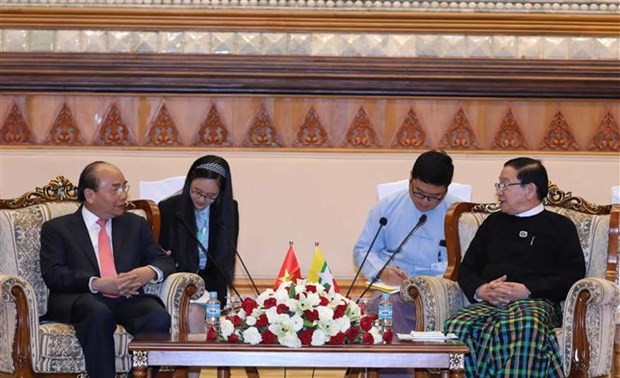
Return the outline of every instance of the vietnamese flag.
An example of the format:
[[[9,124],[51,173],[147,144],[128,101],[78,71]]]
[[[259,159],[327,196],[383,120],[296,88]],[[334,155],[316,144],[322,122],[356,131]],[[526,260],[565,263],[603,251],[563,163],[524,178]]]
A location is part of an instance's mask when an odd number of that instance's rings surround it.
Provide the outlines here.
[[[315,254],[309,270],[308,282],[313,282],[321,284],[326,288],[333,287],[335,292],[339,292],[339,288],[333,275],[330,270],[321,250],[316,242],[315,249]]]
[[[289,248],[274,285],[274,290],[276,290],[282,283],[287,282],[296,282],[296,280],[302,278],[301,273],[300,267],[296,258],[295,253],[293,249],[293,243],[289,241]]]

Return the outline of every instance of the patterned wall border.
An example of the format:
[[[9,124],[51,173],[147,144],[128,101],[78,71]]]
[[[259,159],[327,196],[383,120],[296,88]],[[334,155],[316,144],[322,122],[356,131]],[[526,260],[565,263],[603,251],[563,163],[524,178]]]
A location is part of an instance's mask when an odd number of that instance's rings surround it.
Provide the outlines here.
[[[437,148],[456,151],[524,151],[620,153],[620,127],[618,121],[620,104],[593,101],[461,100],[386,99],[382,98],[367,99],[312,97],[214,97],[196,96],[170,97],[148,96],[45,96],[0,96],[3,117],[0,132],[0,144],[6,146],[71,146],[157,147],[168,148],[191,147],[334,149],[365,150],[393,149],[397,150]]]
[[[405,34],[333,33],[321,32],[299,33],[275,32],[173,31],[84,30],[50,29],[0,29],[0,51],[9,52],[81,53],[166,54],[187,54],[307,56],[410,58],[442,58],[580,60],[620,60],[620,37],[548,36],[520,36],[476,34],[472,35]]]
[[[538,12],[571,13],[616,13],[619,9],[617,1],[613,0],[590,0],[586,1],[572,0],[544,0],[514,1],[480,0],[473,1],[467,0],[451,0],[447,1],[439,0],[346,0],[111,0],[105,1],[83,0],[1,0],[0,6],[25,6],[84,7],[131,7],[201,9],[241,8],[246,9],[299,9],[380,10],[406,10],[434,12],[441,11],[463,12],[467,11],[490,12],[512,12],[519,13]]]

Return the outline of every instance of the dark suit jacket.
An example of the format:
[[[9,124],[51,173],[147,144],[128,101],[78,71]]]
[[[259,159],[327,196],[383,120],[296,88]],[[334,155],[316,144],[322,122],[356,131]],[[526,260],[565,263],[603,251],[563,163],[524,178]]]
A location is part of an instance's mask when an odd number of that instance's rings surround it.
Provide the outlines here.
[[[100,275],[94,249],[81,213],[82,206],[75,213],[55,218],[44,223],[41,230],[41,245],[40,260],[42,276],[50,291],[48,305],[48,316],[56,321],[69,322],[71,306],[79,294],[91,293],[88,285],[91,277]],[[164,253],[154,238],[152,231],[145,219],[137,215],[127,212],[112,220],[112,240],[115,265],[118,273],[126,272],[138,267],[149,265],[157,267],[167,276],[175,270],[173,259]]]
[[[223,306],[228,284],[233,279],[235,261],[234,250],[227,250],[223,256],[215,247],[216,240],[219,236],[220,228],[214,211],[210,211],[209,235],[208,248],[210,256],[218,261],[216,267],[208,257],[206,269],[200,272],[199,267],[198,245],[195,238],[191,235],[179,218],[182,205],[182,195],[177,195],[162,201],[158,204],[161,216],[161,229],[159,241],[162,247],[167,250],[171,250],[177,265],[177,271],[197,273],[204,279],[207,291],[217,291]],[[232,223],[232,248],[236,249],[239,229],[238,203],[233,200],[234,213]],[[191,226],[196,220],[185,220],[186,226]],[[224,269],[223,274],[218,267]]]

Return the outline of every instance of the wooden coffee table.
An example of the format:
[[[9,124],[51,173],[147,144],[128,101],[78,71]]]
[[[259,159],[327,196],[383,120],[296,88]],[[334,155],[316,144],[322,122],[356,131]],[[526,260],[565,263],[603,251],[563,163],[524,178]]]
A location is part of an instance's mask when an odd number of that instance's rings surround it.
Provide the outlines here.
[[[223,343],[205,342],[205,335],[193,334],[182,337],[176,337],[166,334],[139,334],[129,343],[129,350],[133,355],[134,377],[146,377],[148,366],[201,367],[217,367],[219,378],[229,378],[231,367],[348,368],[360,369],[366,377],[378,377],[379,368],[435,368],[449,370],[450,377],[463,377],[464,354],[468,353],[467,347],[461,341],[429,342],[408,342],[395,340],[392,344],[360,345],[327,345],[318,347],[310,346],[295,349],[279,345],[253,345],[238,343]]]

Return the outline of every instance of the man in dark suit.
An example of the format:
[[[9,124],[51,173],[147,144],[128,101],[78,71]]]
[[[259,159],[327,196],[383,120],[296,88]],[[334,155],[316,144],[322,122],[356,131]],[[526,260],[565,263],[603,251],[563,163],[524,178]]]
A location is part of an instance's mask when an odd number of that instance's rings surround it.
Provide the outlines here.
[[[160,282],[175,269],[173,259],[164,253],[154,238],[151,228],[142,217],[124,211],[129,185],[120,170],[112,164],[99,161],[87,165],[80,175],[78,187],[78,199],[83,203],[75,213],[55,218],[45,223],[41,231],[41,269],[43,278],[50,291],[46,319],[72,324],[84,353],[87,372],[91,378],[115,378],[115,359],[113,335],[117,324],[121,325],[131,334],[143,332],[168,332],[170,327],[170,316],[161,301],[155,296],[144,294],[142,287],[149,282]]]

